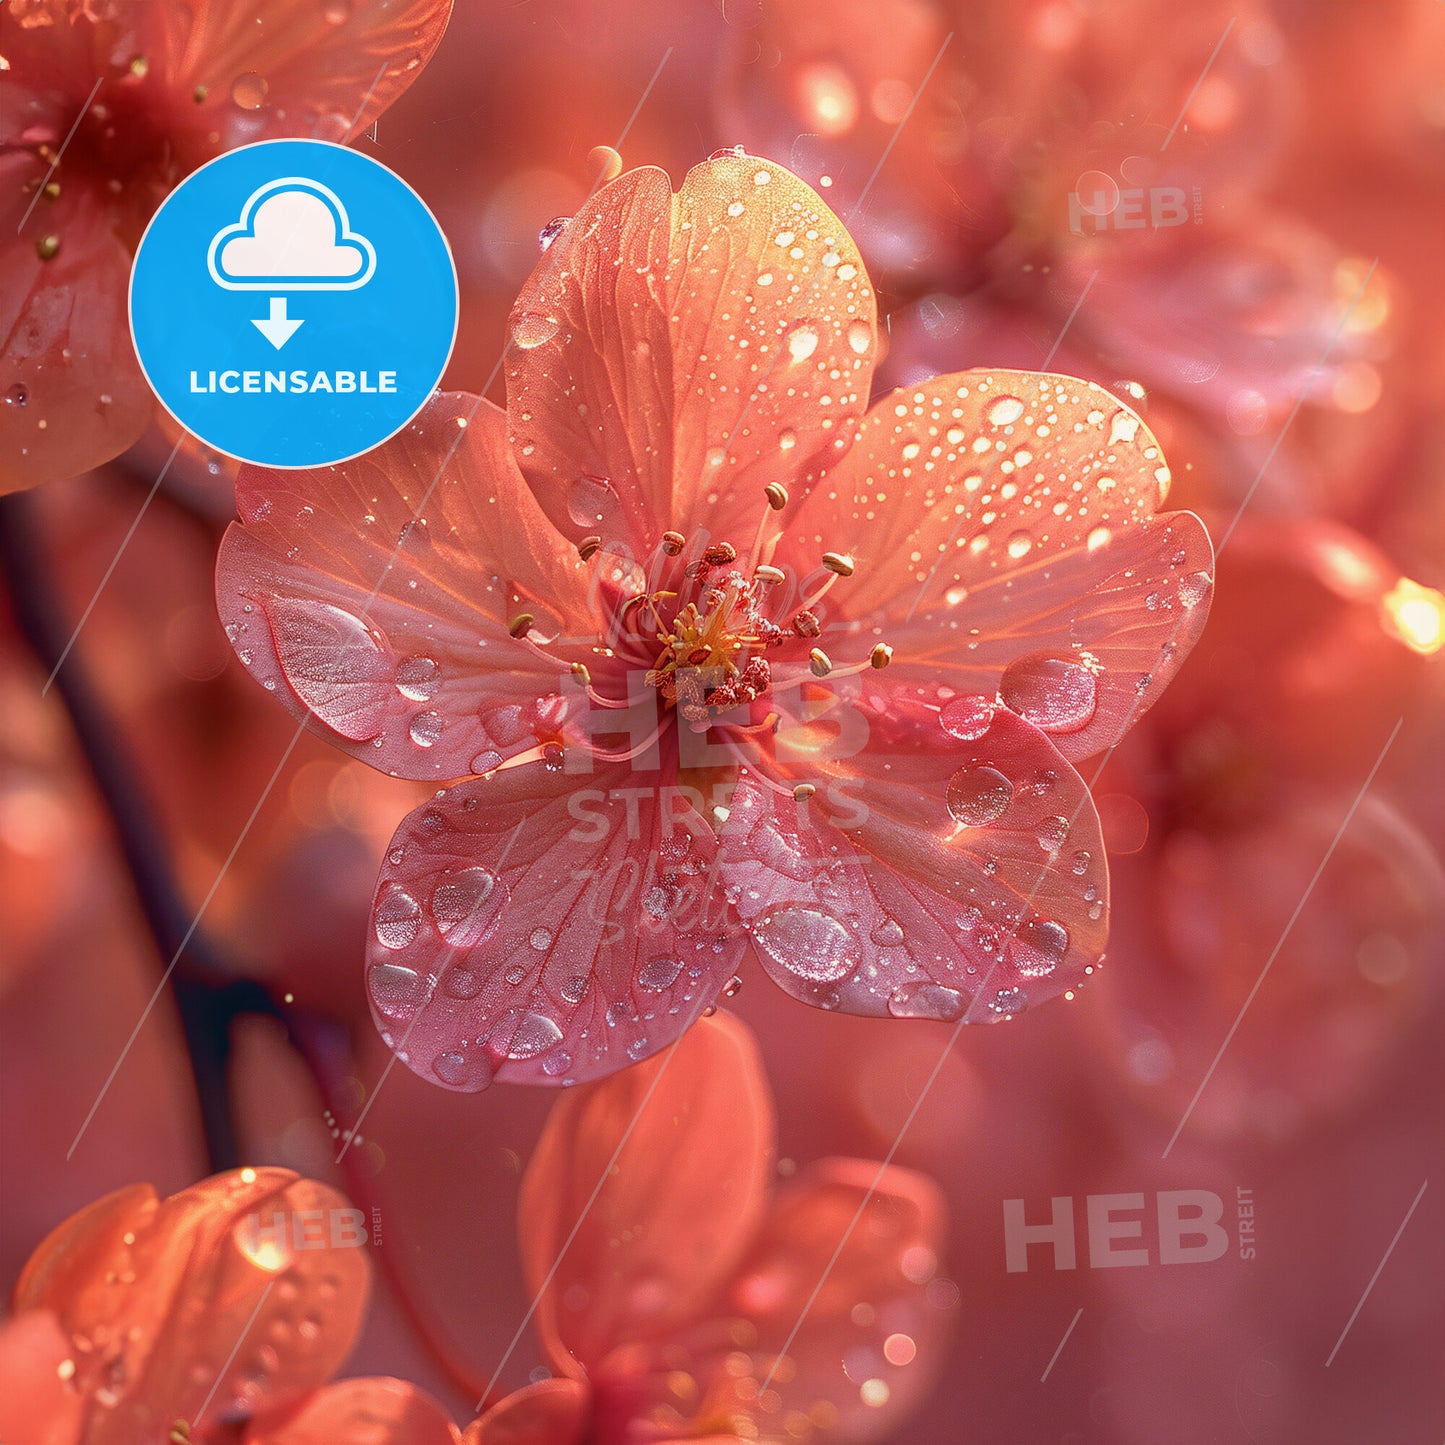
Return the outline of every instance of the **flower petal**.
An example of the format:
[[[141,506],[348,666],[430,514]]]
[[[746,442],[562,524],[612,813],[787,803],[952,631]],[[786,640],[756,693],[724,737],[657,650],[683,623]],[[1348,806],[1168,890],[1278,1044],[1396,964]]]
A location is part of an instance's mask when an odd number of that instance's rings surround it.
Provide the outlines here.
[[[0,1400],[0,1440],[35,1445],[82,1445],[84,1406],[71,1381],[74,1364],[74,1349],[53,1314],[38,1310],[24,1313],[0,1325],[0,1375],[6,1382],[5,1394]]]
[[[519,1203],[519,1241],[529,1285],[538,1292],[537,1327],[556,1369],[593,1369],[616,1348],[656,1338],[686,1323],[738,1268],[763,1218],[772,1166],[774,1131],[771,1102],[752,1035],[739,1023],[721,1015],[704,1020],[660,1059],[559,1099],[528,1166]]]
[[[75,1384],[86,1405],[87,1442],[122,1445],[155,1435],[180,1416],[198,1424],[265,1403],[284,1406],[323,1384],[348,1354],[358,1331],[369,1287],[369,1268],[348,1202],[335,1191],[280,1169],[256,1169],[216,1176],[161,1202],[148,1186],[134,1186],[98,1201],[54,1230],[33,1254],[16,1287],[15,1309],[51,1309],[73,1341],[90,1340],[90,1349],[78,1348]]]
[[[692,1024],[735,970],[745,945],[725,904],[713,891],[716,844],[712,831],[691,805],[688,788],[640,786],[636,771],[618,764],[578,777],[534,763],[446,790],[411,814],[397,832],[378,886],[368,944],[368,989],[382,1037],[416,1073],[458,1091],[476,1091],[497,1080],[558,1085],[603,1076],[656,1052]]]
[[[98,202],[81,187],[66,188],[55,201],[43,200],[17,235],[27,197],[19,187],[17,159],[0,158],[0,191],[7,199],[0,212],[0,271],[6,278],[0,293],[0,347],[5,359],[4,387],[0,391],[0,494],[79,474],[112,459],[139,438],[153,411],[153,399],[134,356],[124,304],[131,260]],[[59,249],[42,260],[53,243]]]
[[[148,76],[171,103],[171,129],[184,138],[178,146],[193,163],[217,151],[263,139],[292,136],[341,141],[358,135],[413,84],[443,37],[453,0],[404,0],[398,5],[378,5],[359,0],[322,0],[304,6],[273,0],[259,6],[230,0],[211,0],[192,9],[153,7],[134,39],[149,62]]]
[[[578,695],[565,663],[544,660],[528,643],[509,635],[509,622],[527,611],[544,637],[585,626],[579,561],[540,514],[510,460],[499,409],[461,394],[437,394],[408,428],[379,449],[338,467],[305,472],[242,468],[236,493],[241,519],[224,537],[217,568],[217,602],[237,653],[258,679],[313,729],[350,753],[393,775],[441,779],[488,771],[509,757],[557,736],[567,709],[561,688]]]
[[[310,1396],[298,1411],[279,1424],[252,1425],[243,1436],[243,1445],[335,1445],[339,1442],[362,1442],[366,1445],[457,1445],[461,1437],[443,1407],[412,1383],[388,1377],[354,1378],[327,1386]]]
[[[1076,986],[1102,953],[1107,931],[1107,868],[1095,809],[1082,781],[1039,730],[984,697],[957,698],[942,715],[870,680],[834,700],[817,727],[828,734],[815,747],[810,725],[780,728],[776,754],[738,782],[720,835],[722,887],[748,928],[765,969],[787,993],[818,1006],[864,1015],[993,1021]],[[800,800],[790,790],[797,783],[818,789]]]
[[[894,648],[890,677],[933,703],[953,692],[995,695],[1045,731],[1072,762],[1114,743],[1161,692],[1203,628],[1212,581],[1212,549],[1203,524],[1189,512],[1155,516],[1170,477],[1157,443],[1135,412],[1095,384],[1040,373],[972,371],[936,378],[885,396],[869,413],[859,440],[825,491],[816,491],[794,519],[775,559],[806,576],[825,549],[851,554],[857,569],[817,609],[826,629],[857,636],[856,649],[865,651],[881,640]],[[835,659],[851,651],[845,641],[832,648]]]
[[[462,1434],[463,1445],[581,1445],[587,1428],[588,1392],[585,1385],[573,1379],[555,1378],[542,1381],[512,1393],[472,1423]]]
[[[771,1372],[777,1412],[823,1419],[832,1438],[859,1442],[887,1437],[929,1393],[943,1363],[946,1330],[944,1312],[928,1300],[927,1287],[936,1275],[944,1224],[943,1196],[930,1180],[911,1171],[858,1160],[833,1159],[809,1167],[779,1192],[757,1243],[729,1295],[728,1310],[753,1326],[750,1373],[716,1372],[708,1402],[731,1414],[757,1408],[749,1387]]]
[[[547,251],[515,304],[508,360],[508,412],[523,471],[553,522],[570,538],[595,533],[645,556],[665,529],[706,533],[745,549],[767,512],[762,488],[776,480],[803,490],[845,451],[867,399],[874,350],[875,304],[863,263],[840,221],[807,186],[781,167],[757,158],[729,155],[693,168],[675,198],[662,171],[646,168],[623,176],[588,201]]]

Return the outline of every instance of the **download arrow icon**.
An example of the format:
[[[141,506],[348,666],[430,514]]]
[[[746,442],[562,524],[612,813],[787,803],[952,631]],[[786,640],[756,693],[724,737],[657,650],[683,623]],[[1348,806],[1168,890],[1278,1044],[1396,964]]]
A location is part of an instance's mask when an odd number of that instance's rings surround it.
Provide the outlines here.
[[[264,319],[252,319],[252,323],[268,340],[279,351],[303,323],[303,319],[288,319],[286,297],[271,297],[269,303],[269,317]]]

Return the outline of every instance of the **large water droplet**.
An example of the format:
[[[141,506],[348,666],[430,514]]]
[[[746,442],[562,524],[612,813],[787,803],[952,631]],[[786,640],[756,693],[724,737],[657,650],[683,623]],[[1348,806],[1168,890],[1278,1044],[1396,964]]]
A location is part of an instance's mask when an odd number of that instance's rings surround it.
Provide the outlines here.
[[[553,1019],[535,1012],[519,1013],[515,1010],[509,1010],[490,1035],[490,1045],[509,1059],[522,1060],[533,1058],[556,1046],[563,1038],[563,1031]]]
[[[442,735],[444,724],[441,714],[435,711],[428,711],[416,714],[409,727],[409,737],[413,744],[422,748],[429,748],[435,745]]]
[[[431,910],[438,931],[450,946],[457,948],[471,948],[489,938],[495,930],[509,898],[506,883],[485,868],[474,867],[457,871],[438,884],[432,895]]]
[[[421,702],[430,700],[440,679],[440,669],[435,660],[425,656],[410,656],[400,660],[396,667],[395,685],[402,694],[411,700]]]
[[[494,750],[488,749],[480,752],[471,759],[469,766],[472,773],[479,776],[490,773],[500,766],[503,760],[502,755]]]
[[[1017,422],[1024,414],[1024,403],[1018,398],[1011,395],[1004,395],[993,400],[989,405],[986,412],[988,421],[995,426],[1005,426]]]
[[[1069,733],[1081,730],[1093,719],[1097,706],[1097,684],[1094,674],[1077,662],[1040,653],[1018,659],[1009,665],[1001,678],[999,692],[1001,700],[1021,717],[1048,732]]]
[[[1002,817],[1013,797],[1013,785],[1005,774],[987,765],[970,765],[957,770],[950,780],[947,793],[947,805],[953,817],[967,827],[986,827]]]
[[[1020,1014],[1027,1006],[1027,995],[1022,988],[1016,986],[999,989],[987,1005],[989,1012],[1000,1017]]]
[[[679,960],[667,957],[656,957],[643,964],[637,975],[638,986],[649,992],[661,993],[670,987],[677,979],[683,967]]]
[[[984,735],[992,725],[994,714],[994,703],[980,695],[964,695],[951,700],[940,710],[940,722],[943,728],[950,736],[962,740],[976,740]]]
[[[377,941],[387,948],[397,950],[407,947],[415,938],[420,926],[421,908],[415,898],[399,885],[389,884],[379,897],[374,911],[373,924]]]
[[[475,1051],[469,1053],[453,1052],[438,1053],[432,1061],[432,1071],[442,1082],[455,1088],[475,1092],[487,1087],[492,1081],[492,1071],[490,1063],[483,1053]]]
[[[279,664],[294,694],[321,722],[351,741],[366,741],[380,732],[390,697],[393,668],[380,643],[361,619],[337,607],[319,601],[277,597],[261,603],[272,632]]]
[[[525,350],[536,349],[554,338],[560,327],[559,319],[549,314],[532,311],[522,310],[514,313],[511,319],[512,340],[517,346]]]
[[[390,1019],[402,1020],[410,1017],[422,1000],[424,990],[421,977],[416,971],[398,964],[382,963],[373,965],[368,972],[368,986],[371,997],[378,1011]]]
[[[1209,574],[1204,572],[1196,572],[1181,579],[1178,585],[1177,592],[1180,603],[1186,608],[1194,608],[1208,595],[1212,583]]]
[[[538,243],[540,251],[546,252],[563,232],[572,219],[570,216],[557,216],[544,225],[538,233]]]
[[[1066,956],[1069,944],[1069,935],[1064,926],[1053,920],[1035,919],[1019,928],[1010,952],[1013,966],[1020,975],[1027,977],[1045,977],[1053,973]]]
[[[270,87],[264,77],[255,72],[246,72],[234,78],[231,88],[231,96],[236,105],[243,109],[252,110],[259,109],[265,102]]]
[[[863,355],[867,353],[872,342],[872,330],[865,321],[856,320],[849,324],[847,332],[847,339],[852,350],[859,355]]]
[[[809,359],[817,349],[819,338],[817,328],[810,322],[799,322],[791,328],[785,338],[788,352],[793,362],[800,363]]]
[[[751,930],[755,941],[784,969],[810,981],[819,983],[842,980],[856,968],[860,960],[859,944],[846,926],[837,918],[812,906],[788,904],[765,913],[753,923]]]
[[[619,496],[607,478],[583,474],[570,487],[567,498],[569,513],[574,523],[580,526],[595,526],[608,520],[619,505]]]
[[[956,990],[931,982],[923,982],[901,986],[890,995],[887,1005],[890,1015],[901,1018],[924,1018],[946,1020],[957,1019],[962,1015],[965,1006],[963,996]]]

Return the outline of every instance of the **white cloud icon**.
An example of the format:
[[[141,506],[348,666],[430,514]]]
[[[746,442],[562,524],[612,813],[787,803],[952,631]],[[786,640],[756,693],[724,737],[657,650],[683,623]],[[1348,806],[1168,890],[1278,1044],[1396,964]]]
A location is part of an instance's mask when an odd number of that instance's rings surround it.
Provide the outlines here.
[[[207,260],[211,277],[223,288],[233,290],[350,290],[365,285],[375,270],[376,256],[370,240],[352,231],[343,203],[328,187],[308,178],[290,177],[267,183],[252,193],[243,206],[239,222],[223,229],[211,239]]]

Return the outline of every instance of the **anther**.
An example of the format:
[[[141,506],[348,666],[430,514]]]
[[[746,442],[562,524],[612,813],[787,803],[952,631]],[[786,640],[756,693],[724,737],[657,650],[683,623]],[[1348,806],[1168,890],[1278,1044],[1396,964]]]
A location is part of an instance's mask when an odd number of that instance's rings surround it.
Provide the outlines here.
[[[709,545],[704,552],[703,559],[708,565],[716,567],[729,564],[736,560],[737,554],[736,549],[730,544],[726,542],[720,542]]]
[[[793,631],[800,637],[808,638],[820,636],[821,631],[821,625],[817,617],[811,611],[801,610],[792,620]]]
[[[684,535],[676,531],[669,530],[662,535],[661,542],[662,548],[665,554],[671,556],[678,556],[687,542]]]
[[[756,567],[754,573],[754,579],[759,582],[770,584],[780,584],[786,579],[783,570],[770,565],[764,564]]]
[[[852,557],[846,554],[831,552],[825,552],[822,558],[823,565],[829,570],[842,577],[850,577],[854,571],[854,561]]]
[[[805,802],[816,794],[816,788],[813,784],[802,783],[795,786],[791,792],[796,801]]]
[[[886,668],[893,657],[893,649],[888,644],[879,643],[873,648],[870,658],[871,668],[878,669]]]
[[[535,617],[528,613],[522,613],[514,617],[508,625],[508,631],[511,637],[519,639],[524,637],[528,634],[535,623]]]
[[[827,654],[819,648],[814,648],[810,650],[810,669],[815,677],[823,678],[831,672],[833,664]]]
[[[593,534],[582,539],[577,548],[579,556],[583,561],[589,560],[600,548],[602,540],[600,535]]]
[[[591,682],[590,671],[584,663],[578,661],[571,664],[571,673],[583,688],[590,687]]]
[[[787,506],[789,499],[789,494],[785,486],[777,482],[770,482],[764,489],[769,506],[776,511],[781,511]]]

